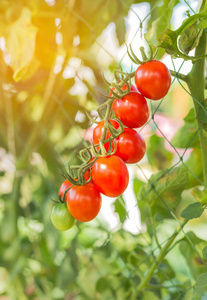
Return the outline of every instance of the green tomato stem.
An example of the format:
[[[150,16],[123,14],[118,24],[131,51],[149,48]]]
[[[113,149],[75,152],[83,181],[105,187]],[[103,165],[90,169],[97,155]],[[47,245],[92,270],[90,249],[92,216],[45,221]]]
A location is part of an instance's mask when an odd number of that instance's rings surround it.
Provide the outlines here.
[[[204,94],[205,84],[205,59],[200,59],[194,63],[191,71],[188,75],[187,83],[193,100],[194,106],[197,122],[198,128],[201,128],[198,132],[200,143],[202,158],[203,169],[204,183],[207,187],[207,121],[206,123],[207,115],[207,104],[205,100]],[[204,55],[206,48],[206,35],[205,30],[201,37],[198,45],[196,48],[195,55]]]
[[[154,273],[154,272],[158,265],[164,258],[168,251],[168,250],[174,241],[175,239],[188,221],[189,220],[185,220],[178,228],[174,233],[169,239],[168,241],[162,249],[159,254],[156,260],[152,265],[147,274],[141,281],[137,289],[137,291],[142,291],[148,284],[148,283],[152,277]]]

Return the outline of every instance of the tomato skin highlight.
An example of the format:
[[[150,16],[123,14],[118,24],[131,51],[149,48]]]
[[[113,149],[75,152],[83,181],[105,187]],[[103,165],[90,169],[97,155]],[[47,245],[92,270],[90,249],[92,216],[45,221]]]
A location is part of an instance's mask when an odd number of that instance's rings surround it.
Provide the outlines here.
[[[78,220],[82,222],[88,222],[94,219],[98,214],[100,210],[102,201],[100,193],[93,183],[87,183],[87,184],[80,186],[73,186],[66,194],[66,201],[68,209],[73,217]]]
[[[105,122],[104,120],[102,121],[94,128],[93,133],[93,142],[94,144],[98,144],[101,138],[102,134],[104,130],[104,126]],[[116,129],[120,128],[119,127],[119,123],[116,121],[111,119],[109,120],[112,126]],[[106,141],[111,135],[109,130],[107,128],[106,134],[106,139],[105,137]],[[104,147],[108,153],[109,147],[109,142],[108,142],[104,144]],[[112,146],[113,148],[113,143]],[[97,148],[98,150],[98,147]]]
[[[126,163],[130,164],[139,162],[142,159],[145,154],[146,150],[146,146],[145,142],[143,138],[138,132],[133,129],[129,128],[124,128],[124,131],[115,140],[117,146],[117,150],[115,154],[115,155],[119,157]]]
[[[117,156],[109,156],[105,157],[100,158],[94,163],[92,171],[92,176],[93,182],[97,189],[103,194],[109,197],[117,197],[123,193],[126,189],[128,185],[129,179],[129,175],[128,170],[125,164],[122,159]]]
[[[135,73],[135,83],[138,90],[143,96],[149,99],[154,100],[159,100],[163,98],[168,92],[171,84],[171,75],[168,69],[165,65],[165,64],[160,61],[155,60],[151,60],[151,61],[141,64],[137,69]]]
[[[149,117],[149,110],[148,105],[146,100],[140,93],[132,91],[121,99],[115,99],[113,103],[112,108],[114,111],[116,115],[122,122],[125,126],[132,128],[138,128],[144,125],[147,121]]]
[[[75,225],[76,220],[70,213],[67,207],[67,204],[65,203],[57,203],[53,208],[51,214],[51,220],[53,224],[58,230],[65,231],[73,227],[74,223]]]

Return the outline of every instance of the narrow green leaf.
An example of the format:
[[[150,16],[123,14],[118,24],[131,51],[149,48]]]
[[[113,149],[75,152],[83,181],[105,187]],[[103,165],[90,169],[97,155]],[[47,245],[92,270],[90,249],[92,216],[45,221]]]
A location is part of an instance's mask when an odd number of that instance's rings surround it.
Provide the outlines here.
[[[195,291],[197,294],[197,295],[201,297],[205,295],[206,291],[207,283],[207,272],[205,273],[203,273],[199,275],[196,281],[195,286]]]
[[[120,197],[116,198],[115,203],[114,201],[115,212],[117,212],[119,216],[120,222],[123,223],[124,223],[125,219],[126,221],[127,213],[125,203],[123,196],[118,196]]]
[[[194,202],[196,203],[191,204],[184,209],[181,213],[181,217],[182,217],[189,220],[191,219],[198,218],[201,216],[204,210],[203,205],[202,207],[202,203],[198,202]]]
[[[116,26],[116,33],[119,43],[119,45],[122,45],[125,41],[125,32],[126,34],[125,22],[124,18],[122,16],[115,22]]]
[[[139,191],[142,185],[143,186],[145,183],[136,177],[135,177],[133,182],[134,192],[136,196]]]
[[[204,248],[203,248],[202,252],[204,260],[205,259],[207,259],[207,246]]]

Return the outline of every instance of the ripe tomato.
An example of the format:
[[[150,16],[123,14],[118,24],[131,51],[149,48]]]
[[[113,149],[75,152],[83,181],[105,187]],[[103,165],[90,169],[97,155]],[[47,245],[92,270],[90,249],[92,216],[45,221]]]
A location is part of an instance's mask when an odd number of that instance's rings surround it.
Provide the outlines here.
[[[131,86],[130,91],[134,91],[137,92],[137,88],[133,85],[131,83]],[[121,88],[123,91],[127,90],[127,85],[126,84]],[[111,97],[114,95],[110,92],[109,95]],[[112,87],[112,90],[115,91],[115,89],[116,88]]]
[[[65,180],[61,185],[59,189],[59,193],[58,193],[61,199],[62,199],[63,196],[66,189],[68,189],[72,184],[69,180]]]
[[[128,185],[129,179],[129,175],[128,170],[125,164],[122,159],[116,156],[107,156],[109,157],[104,157],[100,158],[94,163],[92,171],[92,177],[95,187],[103,194],[109,197],[116,197],[120,195],[124,192]]]
[[[68,209],[74,218],[82,222],[87,222],[93,220],[98,214],[100,210],[101,206],[101,197],[100,193],[93,183],[88,183],[82,186],[74,186],[67,192],[66,197],[66,201],[68,208]]]
[[[115,155],[120,157],[125,163],[136,163],[140,161],[143,157],[146,151],[146,147],[145,142],[141,135],[136,131],[130,128],[124,128],[124,131],[115,140],[117,146],[117,150],[115,154]]]
[[[63,196],[66,189],[68,189],[72,184],[69,180],[65,180],[61,185],[59,189],[59,193],[58,193],[61,199],[62,199]],[[84,177],[84,179],[87,181],[90,177],[90,171],[89,169],[85,172]]]
[[[138,90],[144,97],[154,100],[158,100],[164,97],[167,93],[170,87],[171,83],[171,76],[169,71],[167,67],[162,62],[155,60],[151,60],[151,61],[141,64],[137,69],[135,75],[135,83]]]
[[[112,108],[114,111],[117,117],[121,119],[122,123],[126,126],[132,128],[137,128],[143,126],[147,121],[149,117],[149,110],[148,105],[146,100],[142,95],[137,92],[132,91],[121,99],[115,99],[113,103]]]
[[[102,121],[94,128],[93,135],[93,142],[94,144],[98,144],[101,138],[104,128],[105,121],[104,120]],[[111,120],[109,120],[112,125],[115,129],[118,129],[119,127],[119,123],[117,121],[113,120],[109,119]],[[106,135],[106,139],[108,139],[111,135],[109,130],[107,128]],[[109,149],[109,142],[108,142],[104,144],[104,148],[106,149],[107,152]]]
[[[67,207],[67,204],[65,203],[57,203],[53,208],[51,214],[51,220],[54,226],[59,230],[64,231],[70,229],[74,225],[76,221],[74,217],[72,216]]]

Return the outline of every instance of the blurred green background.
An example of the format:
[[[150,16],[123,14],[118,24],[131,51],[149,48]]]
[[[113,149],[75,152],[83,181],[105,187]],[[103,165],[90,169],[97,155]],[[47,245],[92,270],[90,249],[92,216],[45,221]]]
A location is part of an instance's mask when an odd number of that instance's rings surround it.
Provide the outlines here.
[[[0,300],[51,299],[79,300],[96,299],[140,299],[136,292],[136,287],[140,280],[140,271],[143,275],[152,263],[153,259],[151,250],[154,245],[149,232],[143,231],[139,234],[134,234],[123,227],[128,218],[126,206],[127,196],[112,201],[111,209],[117,221],[117,225],[112,229],[109,215],[86,224],[79,223],[67,232],[58,232],[51,223],[50,214],[53,205],[51,199],[57,199],[59,186],[63,180],[58,170],[67,168],[67,164],[80,164],[74,152],[83,148],[83,138],[91,139],[90,123],[84,113],[84,108],[92,112],[105,100],[99,93],[108,95],[108,87],[103,78],[103,74],[109,81],[113,81],[113,70],[120,67],[128,71],[137,68],[127,59],[125,43],[134,43],[136,54],[139,48],[140,35],[147,30],[163,9],[166,1],[145,1],[67,0],[24,0],[18,1],[0,0],[0,203]],[[172,89],[161,106],[150,103],[150,110],[155,113],[155,119],[164,136],[159,131],[151,119],[142,132],[147,144],[147,155],[140,164],[147,175],[173,165],[178,157],[174,148],[165,140],[173,137],[177,129],[184,124],[183,120],[192,106],[190,97],[178,83],[173,83]],[[185,264],[184,258],[180,258],[173,266],[166,260],[156,276],[161,280],[166,273],[168,283],[178,273],[182,282],[188,282],[185,287],[177,287],[175,282],[172,288],[171,298],[165,293],[162,299],[185,299],[179,293],[189,287],[189,271]],[[145,180],[136,166],[131,169],[136,194]],[[175,219],[160,226],[160,236],[162,240],[167,239],[166,228],[171,235]],[[189,6],[183,1],[174,1],[181,20]],[[156,295],[149,290],[141,299],[161,299],[160,291]],[[202,171],[199,163],[194,170],[199,177]],[[196,7],[198,1],[188,1],[192,7]],[[135,220],[135,232],[139,229],[139,220]],[[171,262],[180,250],[176,247]],[[176,139],[175,147],[184,148]],[[178,19],[172,17],[172,28]],[[183,203],[190,198],[188,193]],[[189,128],[196,126],[190,122]],[[198,245],[204,241],[197,240]],[[145,262],[138,268],[141,261]],[[191,153],[187,152],[187,159]]]

